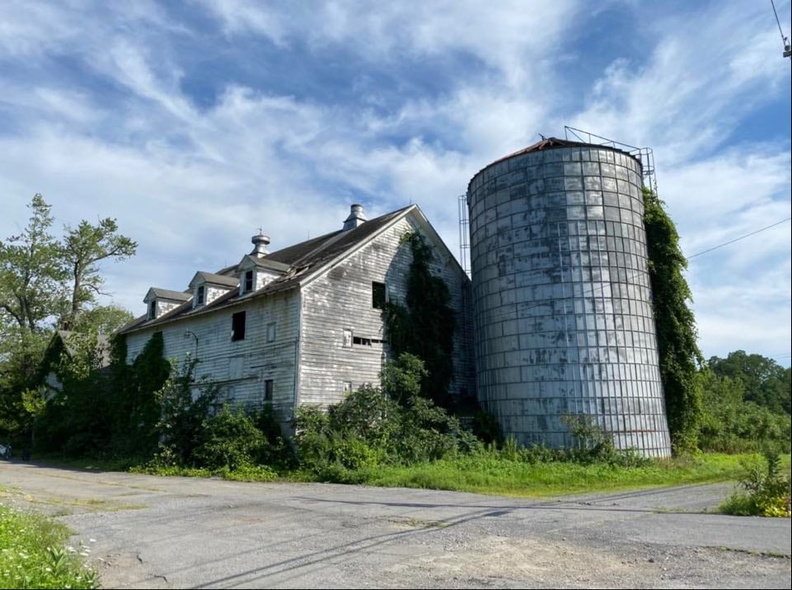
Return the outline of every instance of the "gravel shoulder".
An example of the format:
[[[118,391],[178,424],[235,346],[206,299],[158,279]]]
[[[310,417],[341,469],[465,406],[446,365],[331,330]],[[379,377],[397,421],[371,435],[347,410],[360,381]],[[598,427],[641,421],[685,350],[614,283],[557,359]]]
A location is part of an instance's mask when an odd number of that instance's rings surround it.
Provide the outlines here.
[[[104,588],[306,588],[485,588],[715,588],[790,588],[790,520],[726,516],[712,512],[731,492],[733,485],[688,486],[608,494],[594,494],[535,500],[429,490],[376,488],[322,484],[265,484],[59,469],[40,465],[0,462],[0,503],[49,513],[69,525],[92,550],[92,562],[100,571]]]

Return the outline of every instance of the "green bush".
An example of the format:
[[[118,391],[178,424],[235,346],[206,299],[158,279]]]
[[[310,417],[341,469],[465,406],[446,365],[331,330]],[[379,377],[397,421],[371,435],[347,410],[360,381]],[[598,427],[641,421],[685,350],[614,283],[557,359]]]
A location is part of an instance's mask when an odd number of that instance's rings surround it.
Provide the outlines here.
[[[160,417],[155,430],[159,436],[158,449],[153,461],[158,466],[194,466],[193,454],[201,441],[203,428],[210,409],[214,406],[219,396],[218,387],[209,385],[195,385],[194,372],[197,361],[187,360],[178,368],[174,366],[172,374],[156,394],[160,409]]]
[[[746,464],[744,474],[740,481],[740,486],[744,491],[736,491],[721,508],[723,512],[735,515],[747,515],[773,517],[790,517],[790,475],[782,473],[780,457],[777,452],[769,450],[764,453],[764,464],[755,462]]]
[[[635,449],[618,450],[615,446],[612,434],[602,429],[595,421],[593,417],[586,415],[566,415],[562,417],[562,421],[568,428],[575,444],[567,450],[567,456],[570,460],[585,464],[599,463],[625,467],[638,467],[648,464],[648,459],[639,454]]]
[[[372,445],[356,431],[357,424],[348,425],[338,421],[338,417],[346,414],[343,402],[333,407],[334,412],[324,413],[319,407],[307,406],[300,407],[296,413],[295,428],[296,432],[295,441],[297,447],[300,466],[321,476],[323,480],[340,482],[339,475],[349,470],[355,470],[376,465],[385,460],[385,448]],[[351,395],[353,404],[360,399]],[[373,411],[372,422],[377,418]],[[343,475],[343,480],[348,479],[348,475]]]
[[[398,404],[387,396],[382,390],[368,386],[364,386],[349,395],[341,403],[331,406],[328,410],[328,424],[331,430],[352,434],[373,448],[383,450],[389,447],[398,432],[399,414],[400,409]]]
[[[196,433],[197,444],[191,455],[191,464],[212,470],[223,468],[234,470],[251,466],[259,462],[267,445],[267,441],[264,435],[255,425],[253,419],[240,410],[234,411],[225,405],[220,413],[214,416],[205,418],[198,433]]]
[[[735,453],[760,452],[768,445],[783,453],[790,453],[791,417],[785,413],[776,413],[767,408],[750,401],[745,401],[746,393],[743,381],[725,376],[720,376],[708,369],[701,372],[699,377],[703,392],[703,413],[699,438],[701,451]]]
[[[473,434],[462,427],[458,419],[450,415],[443,409],[434,404],[431,400],[418,396],[412,396],[400,412],[399,435],[395,442],[394,451],[398,460],[406,464],[420,462],[431,461],[458,454],[467,454],[481,450],[484,446]]]
[[[360,479],[353,471],[370,469],[383,464],[408,464],[479,451],[482,447],[481,441],[461,426],[458,420],[421,394],[421,377],[425,372],[422,362],[412,355],[402,354],[398,360],[387,365],[382,376],[384,390],[365,386],[352,393],[339,403],[331,406],[325,413],[318,407],[302,407],[297,410],[295,422],[295,444],[301,467],[327,481],[342,481],[348,483]]]

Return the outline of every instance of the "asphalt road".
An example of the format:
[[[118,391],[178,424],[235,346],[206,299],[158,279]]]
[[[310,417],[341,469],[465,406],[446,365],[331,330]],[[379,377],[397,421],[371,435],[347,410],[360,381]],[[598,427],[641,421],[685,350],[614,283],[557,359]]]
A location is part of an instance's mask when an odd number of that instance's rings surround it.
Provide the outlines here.
[[[29,464],[0,462],[0,503],[44,511],[67,523],[92,551],[92,562],[100,571],[104,587],[119,588],[474,588],[556,588],[560,587],[681,588],[790,588],[790,520],[725,516],[711,512],[734,489],[732,485],[690,486],[637,492],[531,500],[440,491],[315,484],[252,484],[210,479],[166,478],[122,473],[76,471]]]

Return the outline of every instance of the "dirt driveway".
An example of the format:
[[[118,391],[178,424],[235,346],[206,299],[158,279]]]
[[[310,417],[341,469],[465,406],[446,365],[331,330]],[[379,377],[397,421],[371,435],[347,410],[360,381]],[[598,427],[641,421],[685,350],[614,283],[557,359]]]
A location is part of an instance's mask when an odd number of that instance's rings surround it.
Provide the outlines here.
[[[531,500],[438,491],[315,484],[254,484],[201,479],[167,478],[120,473],[71,471],[29,464],[0,462],[0,503],[49,512],[72,527],[78,538],[90,546],[105,587],[118,588],[375,588],[554,588],[558,587],[651,588],[790,588],[790,520],[731,517],[708,512],[728,495],[733,486],[691,486],[626,493]]]

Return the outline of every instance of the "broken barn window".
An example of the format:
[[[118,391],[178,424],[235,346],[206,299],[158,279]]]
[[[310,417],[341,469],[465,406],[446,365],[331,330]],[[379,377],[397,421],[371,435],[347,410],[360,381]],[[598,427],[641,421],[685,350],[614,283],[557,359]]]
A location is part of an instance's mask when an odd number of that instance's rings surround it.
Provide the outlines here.
[[[273,400],[274,388],[274,380],[270,379],[264,381],[264,402],[270,402]]]
[[[237,341],[245,339],[246,317],[246,311],[242,311],[232,314],[232,341]]]
[[[384,309],[386,301],[386,289],[384,283],[376,282],[372,282],[372,304],[373,308],[378,309]]]
[[[247,293],[253,291],[254,281],[254,270],[247,270],[244,275],[244,293]]]

